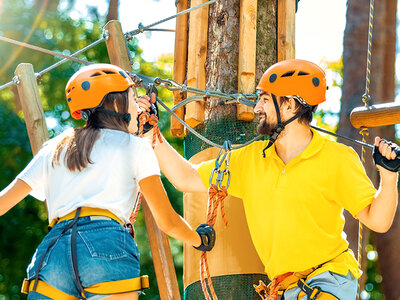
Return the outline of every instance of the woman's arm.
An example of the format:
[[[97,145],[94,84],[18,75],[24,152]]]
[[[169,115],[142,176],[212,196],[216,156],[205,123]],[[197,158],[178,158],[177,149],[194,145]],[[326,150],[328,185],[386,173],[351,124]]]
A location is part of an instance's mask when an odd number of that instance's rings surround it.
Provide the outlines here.
[[[167,234],[174,238],[182,241],[196,247],[200,246],[201,242],[200,237],[181,216],[177,214],[171,205],[161,181],[160,176],[154,175],[142,179],[139,183],[140,188],[153,214],[155,220],[160,229]]]
[[[23,181],[19,179],[14,179],[7,187],[0,192],[0,216],[3,215],[9,210],[17,204],[29,194],[32,189],[31,188],[28,184]]]
[[[196,168],[188,161],[179,154],[167,141],[163,136],[163,142],[161,143],[157,142],[154,151],[157,157],[159,164],[161,170],[168,179],[175,187],[177,189],[182,192],[207,192],[207,189],[204,185]],[[156,101],[154,92],[150,97],[146,95],[136,99],[137,103],[142,110],[149,111],[150,102],[155,103]],[[145,134],[145,138],[151,139],[153,135],[153,129]]]
[[[179,154],[167,141],[163,136],[163,142],[156,145],[154,151],[157,157],[159,164],[161,170],[168,179],[179,191],[186,192],[207,192],[207,188],[205,187],[197,170],[194,165],[193,165]]]

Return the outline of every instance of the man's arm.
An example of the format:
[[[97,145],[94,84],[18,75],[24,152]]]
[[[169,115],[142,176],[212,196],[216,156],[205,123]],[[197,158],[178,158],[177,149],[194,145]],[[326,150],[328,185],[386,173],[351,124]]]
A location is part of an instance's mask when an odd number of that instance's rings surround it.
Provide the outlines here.
[[[382,233],[387,232],[390,228],[393,222],[398,202],[398,191],[397,187],[398,173],[389,171],[378,165],[377,166],[380,173],[380,186],[371,204],[362,210],[357,214],[357,218],[370,229]],[[375,138],[375,145],[379,146],[379,152],[388,159],[396,159],[396,154],[391,147],[391,146],[379,138]]]

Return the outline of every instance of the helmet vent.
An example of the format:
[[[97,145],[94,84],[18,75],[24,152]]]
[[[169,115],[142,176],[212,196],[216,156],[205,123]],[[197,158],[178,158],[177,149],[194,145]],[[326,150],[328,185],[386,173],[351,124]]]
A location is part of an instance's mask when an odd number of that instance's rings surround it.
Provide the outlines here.
[[[115,72],[106,70],[103,70],[104,73],[109,74],[117,74]]]
[[[90,76],[91,77],[99,76],[102,74],[98,72],[95,73]]]
[[[311,74],[308,73],[303,71],[299,71],[298,76],[309,75]]]
[[[291,71],[287,72],[284,74],[280,76],[282,77],[290,77],[296,72],[294,71]]]

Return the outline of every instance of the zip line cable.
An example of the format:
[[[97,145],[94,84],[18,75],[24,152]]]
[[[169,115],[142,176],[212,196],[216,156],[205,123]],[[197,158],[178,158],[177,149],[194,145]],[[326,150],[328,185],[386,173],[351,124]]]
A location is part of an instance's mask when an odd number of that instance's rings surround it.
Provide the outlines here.
[[[11,43],[21,46],[56,56],[63,57],[63,59],[56,63],[37,73],[36,73],[38,77],[49,71],[70,60],[71,60],[87,65],[92,63],[82,60],[73,57],[91,48],[104,41],[108,38],[108,33],[105,29],[103,32],[103,37],[83,48],[70,55],[70,56],[61,54],[50,50],[39,47],[0,36],[0,40]],[[185,14],[202,7],[206,5],[209,5],[219,0],[212,0],[196,6],[180,12],[176,14],[146,26],[139,24],[139,29],[131,31],[124,34],[125,38],[130,40],[133,36],[146,31],[155,31],[174,32],[174,30],[166,29],[149,29],[152,27],[170,20],[179,16]],[[0,91],[16,83],[14,79],[7,83],[0,86]]]
[[[146,26],[144,26],[140,23],[138,27],[138,29],[125,33],[125,37],[130,39],[131,38],[135,35],[142,33],[150,28],[170,20],[184,14],[186,14],[192,11],[207,5],[209,5],[219,0],[211,0],[209,1],[190,8],[182,11],[176,14],[156,22]]]
[[[91,64],[90,62],[75,58],[75,57],[70,56],[62,54],[61,53],[50,50],[40,47],[29,44],[12,39],[2,36],[0,36],[0,41],[2,41],[6,42],[20,46],[34,50],[56,56],[64,58],[81,63],[87,65]]]

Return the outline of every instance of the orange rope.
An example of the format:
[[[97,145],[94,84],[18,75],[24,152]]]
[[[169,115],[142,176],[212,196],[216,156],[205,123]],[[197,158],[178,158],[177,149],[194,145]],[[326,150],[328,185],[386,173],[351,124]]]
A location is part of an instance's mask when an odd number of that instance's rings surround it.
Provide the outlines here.
[[[208,191],[209,196],[208,200],[207,217],[207,224],[212,226],[216,223],[217,211],[219,204],[221,208],[221,213],[225,226],[228,226],[228,222],[226,218],[224,207],[224,199],[228,196],[227,189],[223,186],[220,190],[216,184],[212,184]],[[218,300],[212,283],[211,276],[209,270],[207,258],[207,252],[203,251],[201,255],[200,266],[201,283],[202,289],[206,299],[209,300],[213,299]],[[210,291],[210,293],[208,292],[207,285]]]
[[[147,112],[143,111],[139,116],[139,136],[142,137],[143,135],[143,128],[145,123],[150,122],[148,123],[154,127],[153,131],[152,146],[154,150],[156,143],[156,141],[157,137],[160,143],[162,143],[162,139],[160,131],[158,125],[158,119],[154,114],[150,115]],[[137,204],[134,211],[132,211],[130,218],[130,222],[132,225],[135,223],[136,219],[141,203],[143,199],[143,195],[140,191]]]

